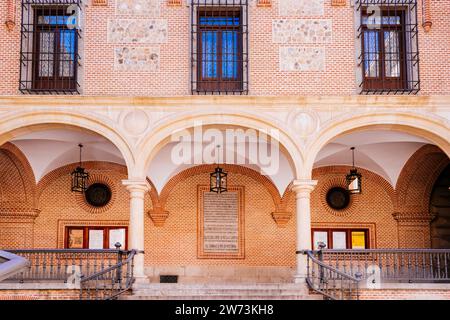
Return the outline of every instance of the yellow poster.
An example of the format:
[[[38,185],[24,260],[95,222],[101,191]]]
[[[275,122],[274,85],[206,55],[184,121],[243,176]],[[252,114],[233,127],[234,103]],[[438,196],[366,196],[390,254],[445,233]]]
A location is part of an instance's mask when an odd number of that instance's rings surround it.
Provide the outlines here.
[[[365,249],[366,247],[366,245],[365,232],[361,231],[361,232],[354,231],[356,232],[352,232],[352,249]]]

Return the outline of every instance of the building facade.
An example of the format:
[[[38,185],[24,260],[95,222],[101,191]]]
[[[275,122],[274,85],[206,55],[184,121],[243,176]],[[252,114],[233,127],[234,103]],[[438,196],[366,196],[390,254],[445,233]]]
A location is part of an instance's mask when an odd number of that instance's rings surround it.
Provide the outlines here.
[[[450,39],[447,28],[450,17],[450,1],[416,0],[313,0],[0,0],[0,16],[0,247],[4,249],[110,249],[119,241],[123,247],[145,251],[135,257],[135,275],[158,283],[163,275],[176,275],[182,283],[259,282],[302,282],[306,275],[306,257],[295,252],[317,248],[321,241],[330,249],[450,249]],[[227,173],[227,193],[210,193],[211,174],[218,165]],[[71,190],[74,170],[81,165],[89,175],[84,193]],[[359,192],[349,194],[347,176],[355,167],[361,176]]]

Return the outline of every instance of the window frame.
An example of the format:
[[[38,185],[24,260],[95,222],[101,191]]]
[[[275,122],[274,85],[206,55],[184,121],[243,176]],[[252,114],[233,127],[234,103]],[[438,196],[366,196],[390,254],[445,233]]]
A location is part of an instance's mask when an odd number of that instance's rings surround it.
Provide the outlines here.
[[[207,91],[211,92],[216,91],[220,92],[233,91],[242,91],[243,84],[243,80],[242,76],[243,72],[243,56],[242,33],[242,7],[227,8],[226,10],[221,10],[218,8],[210,7],[197,10],[198,31],[197,34],[197,62],[198,60],[197,75],[198,89],[202,91]],[[223,34],[228,31],[232,31],[237,32],[237,56],[232,62],[237,64],[237,74],[235,78],[224,78],[223,71]],[[203,59],[204,55],[203,50],[203,33],[205,32],[216,31],[217,36],[216,47],[216,64],[217,76],[214,78],[207,78],[203,77],[204,72],[203,65]],[[200,22],[201,15],[206,12],[211,13],[219,12],[219,15],[215,16],[213,14],[212,18],[218,17],[233,17],[231,18],[239,17],[239,26],[203,26]],[[229,13],[233,13],[233,15],[229,15]]]
[[[191,0],[191,94],[196,95],[210,95],[221,94],[230,95],[243,95],[248,94],[248,0]],[[202,34],[207,31],[214,31],[217,30],[216,50],[215,57],[217,76],[213,78],[204,77],[204,66],[203,43]],[[233,60],[223,59],[223,36],[226,31],[233,31],[237,33],[237,47],[233,46],[233,53],[235,47],[237,50],[237,54],[232,53]],[[201,17],[239,17],[239,25],[228,24],[212,26],[200,24]],[[237,65],[236,76],[232,78],[225,78],[223,72],[224,61],[233,65]]]
[[[82,45],[81,28],[82,10],[84,6],[82,0],[21,0],[21,27],[19,87],[19,91],[24,94],[80,94],[79,78],[82,71],[80,62],[81,58],[79,52]],[[41,54],[41,46],[48,43],[41,41],[46,33],[53,35],[51,51]],[[49,18],[49,23],[39,22],[39,17],[62,17],[63,21],[58,18]],[[47,75],[40,66],[47,61],[47,71],[53,70]],[[72,16],[75,20],[73,28],[67,24],[72,22]],[[70,50],[62,50],[66,47]]]
[[[109,240],[110,230],[121,229],[125,229],[125,244],[122,244],[121,250],[128,250],[128,227],[126,226],[65,226],[64,247],[66,249],[71,249],[69,245],[69,235],[71,230],[83,230],[83,249],[89,249],[89,230],[103,230],[103,249],[109,249]],[[96,250],[95,248],[91,250]]]
[[[311,228],[311,237],[312,247],[314,250],[314,232],[326,232],[327,236],[328,246],[324,249],[333,249],[333,232],[346,232],[346,250],[359,250],[357,249],[353,249],[352,240],[352,232],[364,232],[365,236],[365,249],[370,249],[370,239],[369,237],[370,233],[369,229],[363,228]],[[342,249],[337,249],[340,250]]]
[[[379,35],[377,36],[379,50],[378,67],[377,69],[378,77],[367,77],[366,72],[365,59],[363,58],[362,72],[363,76],[363,89],[368,90],[398,89],[403,90],[407,90],[407,78],[406,53],[405,18],[405,7],[396,7],[396,11],[389,11],[384,8],[381,9],[382,18],[387,16],[390,17],[399,15],[400,19],[400,24],[384,24],[382,20],[379,28],[372,30],[367,28],[367,24],[361,23],[361,51],[362,57],[366,57],[365,36],[367,31],[375,32]],[[398,33],[399,41],[399,59],[400,77],[386,77],[386,60],[385,41],[385,33],[390,31],[395,31]],[[361,10],[361,22],[364,16],[367,16],[367,9],[365,8]]]
[[[355,0],[355,18],[357,22],[356,29],[356,48],[358,48],[358,73],[357,78],[360,94],[371,94],[375,95],[392,94],[417,94],[420,90],[419,45],[419,38],[418,4],[418,0],[385,0],[381,2],[378,0]],[[367,48],[365,48],[364,37],[364,32],[368,30],[376,32],[378,39],[377,43],[379,47],[374,53],[374,57],[379,51],[381,56],[377,59],[379,64],[377,70],[379,74],[375,76],[371,75],[366,77],[366,65],[367,61],[375,61],[370,55],[366,57]],[[391,72],[395,69],[386,61],[398,61],[395,58],[397,50],[393,50],[394,47],[390,41],[386,44],[383,43],[385,32],[389,32],[389,30],[400,30],[394,34],[399,36],[398,44],[400,77],[386,77],[386,71]],[[374,28],[366,28],[367,21],[363,20],[367,15],[367,11],[377,13],[383,13],[383,17],[390,16],[398,16],[401,12],[401,23],[398,25],[391,20],[381,18],[378,24],[376,20]],[[390,55],[386,51],[385,45],[392,51]],[[378,29],[378,26],[383,27],[383,30]]]
[[[33,10],[34,18],[33,20],[35,33],[33,39],[33,53],[36,57],[33,61],[33,71],[32,90],[76,90],[77,68],[78,65],[76,57],[78,52],[78,37],[75,31],[73,48],[75,57],[73,61],[73,76],[68,77],[60,76],[60,66],[62,53],[61,48],[61,35],[63,31],[72,30],[66,27],[68,26],[62,24],[48,25],[39,24],[38,18],[41,16],[45,16],[45,10],[50,10],[51,15],[47,16],[60,16],[61,12],[63,17],[67,15],[63,12],[68,8],[54,7],[49,6],[45,9],[41,8]],[[54,34],[53,44],[54,48],[52,55],[53,55],[53,60],[48,60],[48,62],[52,61],[53,67],[53,75],[50,77],[42,77],[39,75],[40,71],[40,44],[41,34],[46,32]],[[66,88],[65,84],[68,84]]]

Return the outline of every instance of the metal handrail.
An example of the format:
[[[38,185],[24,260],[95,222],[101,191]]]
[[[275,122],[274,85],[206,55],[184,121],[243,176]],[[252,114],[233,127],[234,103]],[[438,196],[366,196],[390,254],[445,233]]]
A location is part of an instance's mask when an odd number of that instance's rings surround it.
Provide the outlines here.
[[[324,263],[340,271],[350,275],[361,274],[361,278],[365,280],[370,285],[375,285],[384,282],[426,282],[430,283],[441,282],[450,282],[450,249],[347,249],[326,249],[313,252],[317,255],[321,254]]]
[[[22,249],[15,249],[11,250],[4,250],[20,256],[28,260],[30,264],[28,268],[16,275],[5,280],[8,282],[29,282],[42,281],[67,283],[76,279],[76,277],[82,274],[87,275],[91,275],[117,264],[121,261],[128,255],[129,251],[124,251],[117,249]]]
[[[359,299],[359,286],[360,278],[358,275],[352,276],[325,263],[315,256],[318,252],[320,257],[320,251],[304,250],[302,251],[298,251],[297,254],[301,253],[307,255],[307,276],[306,281],[309,287],[314,291],[322,295],[326,298],[332,300],[346,300]]]
[[[80,285],[80,300],[110,300],[115,299],[122,294],[130,290],[134,281],[133,268],[133,261],[136,254],[144,252],[141,251],[131,250],[128,255],[127,260],[119,262],[115,265],[88,276],[81,276]]]

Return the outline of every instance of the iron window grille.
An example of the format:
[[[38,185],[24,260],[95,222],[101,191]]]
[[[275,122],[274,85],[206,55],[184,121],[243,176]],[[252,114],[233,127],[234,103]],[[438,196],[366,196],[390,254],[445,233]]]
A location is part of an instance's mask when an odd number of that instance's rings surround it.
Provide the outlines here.
[[[248,5],[247,0],[191,0],[191,86],[192,94],[228,94],[237,95],[248,94]]]
[[[420,89],[419,66],[418,33],[417,0],[356,0],[355,5],[360,21],[360,25],[358,29],[358,38],[361,42],[361,52],[359,58],[359,65],[361,69],[361,79],[360,88],[362,94],[417,94]]]
[[[20,80],[19,89],[22,93],[45,94],[78,94],[80,86],[77,80],[80,57],[78,53],[79,41],[81,37],[81,32],[78,26],[82,5],[82,0],[22,0],[21,44],[20,65]]]

